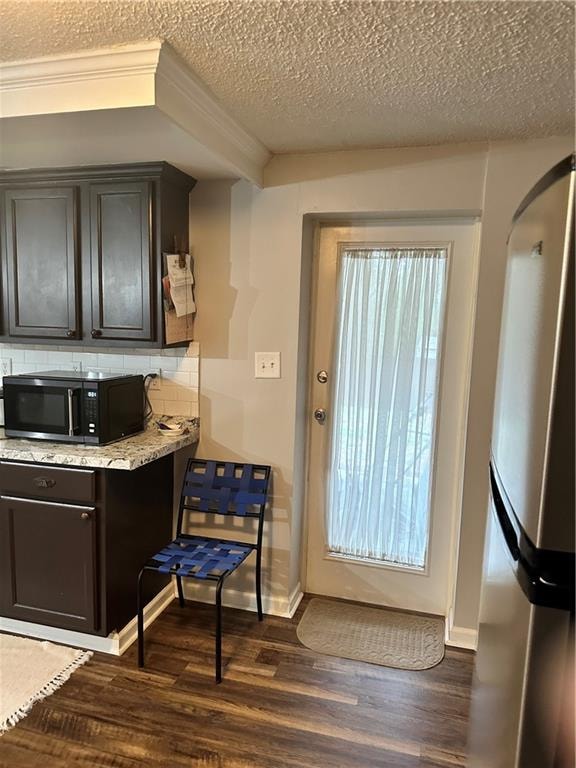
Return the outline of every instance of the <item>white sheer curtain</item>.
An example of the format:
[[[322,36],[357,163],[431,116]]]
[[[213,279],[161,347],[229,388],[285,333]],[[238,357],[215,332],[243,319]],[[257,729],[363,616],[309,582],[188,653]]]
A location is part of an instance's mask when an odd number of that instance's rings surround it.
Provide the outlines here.
[[[426,559],[439,365],[447,269],[446,249],[398,249],[346,249],[341,254],[339,279],[331,447],[328,483],[327,534],[329,551],[358,558],[373,559],[423,569]]]

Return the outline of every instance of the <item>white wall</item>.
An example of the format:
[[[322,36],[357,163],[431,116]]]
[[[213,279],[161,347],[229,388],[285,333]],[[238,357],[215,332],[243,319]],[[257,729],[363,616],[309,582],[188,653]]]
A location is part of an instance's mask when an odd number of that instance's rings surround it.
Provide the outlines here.
[[[191,246],[195,255],[197,315],[196,333],[202,349],[200,403],[202,426],[198,455],[217,458],[245,458],[274,465],[274,497],[272,522],[268,527],[266,570],[266,587],[277,605],[287,606],[298,587],[304,474],[305,396],[308,383],[305,370],[307,333],[306,312],[311,255],[310,242],[303,252],[303,220],[305,215],[369,213],[376,216],[394,213],[480,212],[485,164],[485,147],[466,148],[376,152],[371,155],[372,170],[363,169],[364,153],[343,153],[337,172],[318,169],[316,176],[301,183],[289,177],[310,173],[316,163],[325,164],[328,156],[304,158],[275,157],[267,171],[267,187],[259,191],[245,182],[200,182],[191,195]],[[282,353],[282,378],[278,380],[254,380],[253,372],[254,351],[277,351]],[[230,588],[241,590],[245,579],[238,571]]]
[[[305,397],[307,389],[306,352],[311,252],[310,219],[370,216],[483,213],[480,279],[474,347],[457,589],[455,596],[455,621],[463,627],[476,628],[486,503],[485,469],[487,460],[507,228],[515,207],[530,185],[550,166],[570,152],[569,138],[488,147],[483,145],[344,152],[274,157],[266,169],[264,189],[257,189],[246,182],[199,182],[191,195],[191,242],[196,262],[198,316],[196,331],[202,350],[200,391],[201,439],[198,456],[247,459],[273,464],[275,481],[272,517],[266,529],[265,587],[275,611],[287,611],[298,588],[305,475],[304,442],[307,415]],[[253,363],[255,351],[281,351],[283,377],[279,380],[254,380]],[[237,573],[231,588],[240,592],[251,587],[250,573]]]
[[[199,194],[191,194],[191,245],[195,260],[196,296],[198,310],[195,331],[202,350],[200,403],[201,437],[197,455],[201,457],[247,460],[274,465],[274,497],[273,520],[266,527],[264,569],[265,592],[273,598],[275,612],[286,612],[289,594],[289,572],[293,564],[293,532],[297,524],[293,517],[301,512],[293,508],[295,421],[299,312],[301,235],[296,189],[258,190],[247,182],[199,182]],[[254,351],[281,351],[282,378],[278,380],[254,380]],[[251,588],[251,574],[248,569],[241,569],[228,580],[226,592]]]

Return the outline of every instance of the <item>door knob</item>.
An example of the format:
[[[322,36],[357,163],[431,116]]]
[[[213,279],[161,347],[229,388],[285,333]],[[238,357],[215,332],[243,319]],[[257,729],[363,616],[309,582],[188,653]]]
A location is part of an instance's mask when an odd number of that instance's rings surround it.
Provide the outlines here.
[[[323,424],[326,420],[326,410],[322,408],[318,408],[314,410],[314,417],[318,423]]]

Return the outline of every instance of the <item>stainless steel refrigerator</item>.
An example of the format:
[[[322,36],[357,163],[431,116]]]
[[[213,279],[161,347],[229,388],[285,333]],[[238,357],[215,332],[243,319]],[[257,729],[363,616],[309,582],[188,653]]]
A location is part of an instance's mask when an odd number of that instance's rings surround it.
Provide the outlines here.
[[[573,729],[569,711],[573,685],[575,496],[574,491],[574,158],[570,157],[553,168],[529,193],[514,216],[509,242],[489,474],[490,505],[485,547],[479,633],[471,709],[469,748],[470,768],[564,768],[574,765],[570,745]]]

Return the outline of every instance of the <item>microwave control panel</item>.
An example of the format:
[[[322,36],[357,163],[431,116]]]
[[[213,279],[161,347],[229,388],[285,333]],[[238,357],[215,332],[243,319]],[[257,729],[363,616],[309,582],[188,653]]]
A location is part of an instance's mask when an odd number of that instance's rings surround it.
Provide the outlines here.
[[[98,432],[98,393],[96,389],[85,389],[83,394],[84,396],[84,405],[83,410],[85,429],[88,435],[96,435]]]

